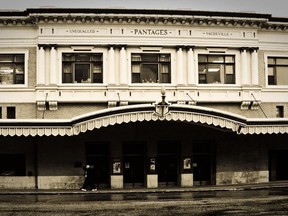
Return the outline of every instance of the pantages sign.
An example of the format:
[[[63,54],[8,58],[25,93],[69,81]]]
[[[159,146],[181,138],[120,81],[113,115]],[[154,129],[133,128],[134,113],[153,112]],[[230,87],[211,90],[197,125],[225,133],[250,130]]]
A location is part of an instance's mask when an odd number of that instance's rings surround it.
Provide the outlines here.
[[[130,31],[134,33],[134,35],[141,35],[141,36],[145,35],[154,36],[152,35],[161,36],[169,35],[167,34],[169,33],[167,29],[135,29],[132,31]]]
[[[56,28],[53,34],[64,35],[83,35],[92,36],[97,35],[101,36],[106,35],[124,35],[144,37],[151,37],[155,36],[156,37],[179,36],[183,37],[188,36],[186,37],[217,38],[256,38],[256,31],[249,31],[227,30],[205,29],[186,29],[178,30],[180,29],[160,28],[104,28],[106,27],[98,28],[77,28]],[[47,32],[45,29],[44,34],[49,34],[49,30],[47,28]]]

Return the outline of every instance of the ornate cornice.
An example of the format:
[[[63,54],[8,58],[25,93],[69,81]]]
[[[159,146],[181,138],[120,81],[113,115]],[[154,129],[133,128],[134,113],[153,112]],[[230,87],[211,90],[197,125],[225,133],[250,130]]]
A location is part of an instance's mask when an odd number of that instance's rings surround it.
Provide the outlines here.
[[[275,18],[270,15],[265,14],[243,13],[215,12],[200,11],[164,10],[133,10],[123,9],[119,10],[115,9],[70,9],[28,9],[24,11],[15,13],[0,12],[0,25],[9,26],[30,25],[55,24],[101,24],[114,25],[118,24],[135,25],[143,24],[148,25],[164,25],[187,26],[211,26],[224,27],[257,28],[263,30],[286,31],[288,27],[288,18]]]

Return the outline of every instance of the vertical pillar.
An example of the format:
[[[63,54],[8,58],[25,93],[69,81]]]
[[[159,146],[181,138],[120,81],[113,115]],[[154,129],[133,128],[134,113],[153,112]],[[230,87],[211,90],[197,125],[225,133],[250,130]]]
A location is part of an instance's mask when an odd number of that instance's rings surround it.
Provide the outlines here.
[[[195,79],[194,62],[194,53],[193,48],[190,47],[188,50],[187,55],[187,64],[188,62],[187,66],[188,70],[187,69],[188,73],[188,84],[192,84],[193,85],[197,83],[195,83]]]
[[[178,76],[177,83],[179,85],[183,85],[184,83],[184,78],[183,63],[183,52],[182,47],[178,47],[177,54],[177,76],[178,74],[177,78]]]
[[[39,45],[38,55],[37,68],[37,85],[44,85],[45,83],[45,51],[43,45]]]
[[[108,53],[108,63],[109,61],[108,69],[108,84],[116,84],[115,73],[115,54],[114,47],[112,46],[110,46]]]
[[[111,158],[112,172],[110,178],[111,185],[111,189],[122,189],[124,186],[123,166],[122,161],[122,146],[120,141],[112,139],[111,144]]]
[[[122,46],[120,50],[120,77],[119,81],[120,79],[120,84],[127,84],[128,77],[127,64],[126,55],[126,51],[125,46]]]
[[[258,64],[258,48],[252,48],[252,75],[252,85],[259,85],[259,79]]]
[[[192,146],[190,142],[184,142],[182,143],[181,154],[181,160],[182,158],[181,165],[181,186],[184,187],[189,187],[193,186],[193,174],[192,169],[193,171],[192,164]]]
[[[250,84],[248,82],[248,67],[247,62],[248,64],[247,59],[247,48],[242,48],[241,51],[241,61],[242,65],[241,63],[242,79],[242,85],[246,85]]]
[[[50,52],[50,84],[57,84],[57,77],[56,56],[56,50],[54,46],[52,46]]]
[[[147,157],[148,164],[147,175],[146,179],[147,183],[147,188],[158,188],[158,177],[157,168],[158,166],[156,158],[157,158],[157,142],[153,140],[154,141],[150,140],[147,144],[147,153],[148,159]]]

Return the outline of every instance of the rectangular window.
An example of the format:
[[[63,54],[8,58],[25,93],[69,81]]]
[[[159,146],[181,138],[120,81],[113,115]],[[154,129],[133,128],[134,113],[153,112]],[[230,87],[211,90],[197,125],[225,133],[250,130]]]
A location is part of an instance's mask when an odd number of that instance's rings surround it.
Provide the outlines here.
[[[62,82],[65,83],[102,83],[103,81],[103,65],[102,54],[88,53],[63,53],[62,58]]]
[[[279,118],[283,118],[284,116],[284,107],[282,106],[276,106],[276,117]]]
[[[198,80],[200,84],[213,84],[217,83],[224,84],[235,84],[235,56],[221,55],[202,55],[202,54],[198,56],[198,70],[199,80]]]
[[[7,107],[7,119],[15,119],[16,117],[16,108],[14,107]]]
[[[288,57],[268,57],[268,85],[288,85]]]
[[[2,107],[0,107],[0,119],[2,119]]]
[[[0,54],[0,84],[3,85],[20,84],[24,84],[24,75],[25,61],[24,54]]]
[[[132,83],[170,83],[171,81],[171,65],[170,54],[132,54],[131,58],[132,62],[131,66],[132,76]]]

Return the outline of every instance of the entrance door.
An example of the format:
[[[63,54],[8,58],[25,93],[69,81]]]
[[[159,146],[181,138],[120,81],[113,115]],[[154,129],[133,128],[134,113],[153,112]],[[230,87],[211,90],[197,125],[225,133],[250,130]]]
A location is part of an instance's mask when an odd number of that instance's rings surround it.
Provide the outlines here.
[[[193,163],[193,185],[208,185],[213,183],[212,180],[212,160],[211,145],[208,143],[197,143],[193,144],[193,154],[192,159]]]
[[[144,187],[145,170],[145,166],[146,144],[144,143],[140,143],[135,142],[131,143],[124,143],[123,146],[123,163],[124,171],[123,169],[124,187],[127,188]]]
[[[288,172],[287,168],[288,160],[288,150],[271,150],[269,156],[269,179],[270,181],[283,180],[288,180]]]
[[[178,147],[177,143],[164,142],[162,143],[158,143],[158,151],[157,164],[158,170],[157,168],[158,176],[158,183],[159,187],[177,186],[178,172]]]
[[[102,143],[87,143],[86,146],[86,164],[93,165],[94,165],[95,185],[96,183],[97,188],[108,188],[110,184],[110,180],[109,167],[110,169],[109,163],[110,147],[109,143],[105,143],[100,142]]]

